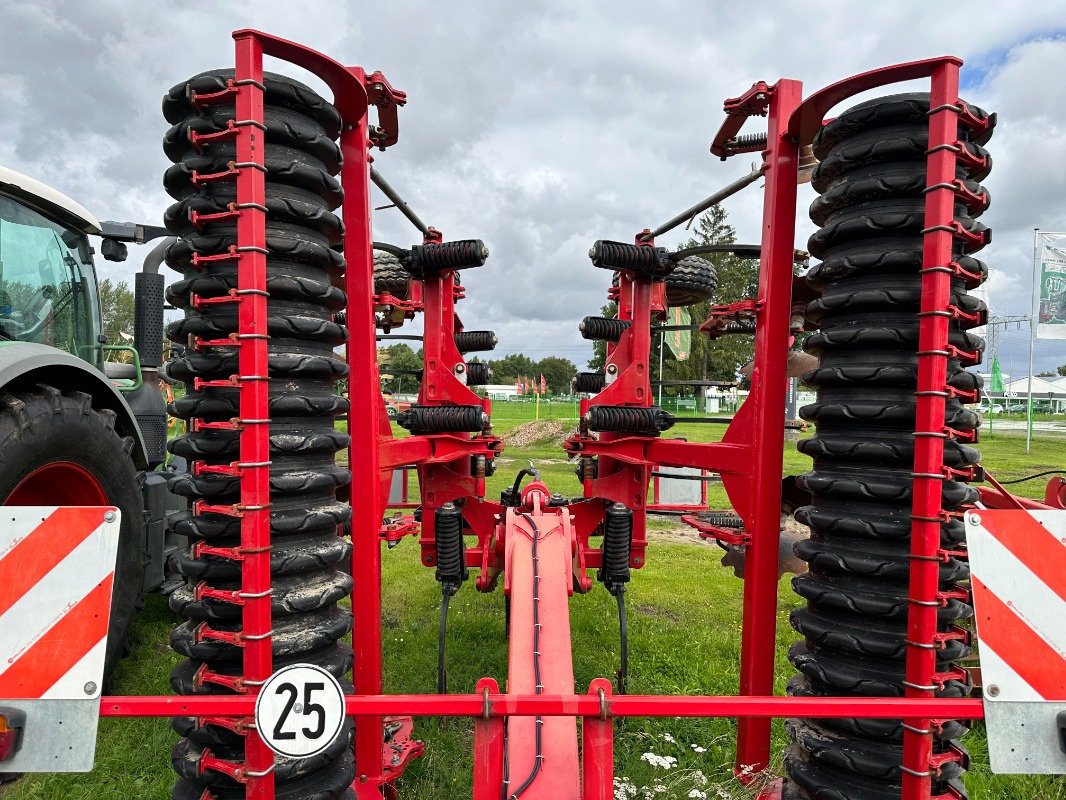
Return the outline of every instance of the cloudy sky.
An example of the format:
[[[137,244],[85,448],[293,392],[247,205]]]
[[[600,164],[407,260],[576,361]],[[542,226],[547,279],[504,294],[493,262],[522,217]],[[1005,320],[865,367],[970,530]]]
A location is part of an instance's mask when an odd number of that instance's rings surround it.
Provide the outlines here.
[[[997,272],[991,286],[993,314],[1029,313],[1034,229],[1066,231],[1066,0],[947,3],[925,1],[757,3],[603,0],[496,2],[199,2],[107,0],[58,2],[6,0],[0,9],[0,163],[48,182],[105,218],[159,223],[164,209],[161,98],[165,89],[197,71],[232,64],[232,29],[254,27],[316,47],[343,62],[381,70],[410,97],[401,115],[401,142],[377,158],[378,167],[428,222],[451,238],[482,237],[494,254],[485,268],[467,273],[468,297],[460,310],[468,327],[496,329],[501,351],[564,355],[582,366],[590,351],[576,333],[576,322],[602,305],[608,275],[590,266],[585,252],[595,238],[631,239],[748,171],[749,156],[720,163],[706,149],[722,118],[721,103],[758,80],[802,79],[809,93],[842,77],[894,62],[952,53],[965,58],[964,95],[1001,116],[993,141],[992,208],[984,216],[995,238],[982,255]],[[726,204],[740,240],[757,241],[762,193],[758,184]],[[375,217],[375,238],[410,245],[418,240],[412,228],[392,209]],[[1024,374],[1028,332],[1009,331],[1001,340],[1003,371]],[[1040,342],[1037,369],[1066,363],[1066,342]],[[799,247],[813,229],[805,210],[814,193],[802,187],[797,234]],[[130,278],[141,257],[132,251],[130,262],[100,265],[104,275]],[[683,231],[659,243],[676,244]]]

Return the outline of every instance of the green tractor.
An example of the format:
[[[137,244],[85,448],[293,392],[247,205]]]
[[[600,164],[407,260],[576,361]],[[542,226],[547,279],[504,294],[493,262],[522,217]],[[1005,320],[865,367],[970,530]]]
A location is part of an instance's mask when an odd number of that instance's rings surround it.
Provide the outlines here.
[[[114,262],[126,259],[126,242],[142,243],[169,235],[164,228],[98,221],[88,210],[49,186],[0,166],[0,504],[25,506],[114,505],[121,509],[121,536],[115,574],[105,674],[109,675],[126,649],[133,618],[145,592],[166,584],[166,559],[171,546],[166,540],[166,515],[181,504],[167,492],[166,456],[167,414],[158,374],[162,365],[164,280],[159,270],[167,240],[152,249],[135,279],[135,320],[133,346],[106,343],[102,335],[101,311],[90,237],[100,237],[103,257]],[[114,360],[120,351],[129,354],[121,360]]]

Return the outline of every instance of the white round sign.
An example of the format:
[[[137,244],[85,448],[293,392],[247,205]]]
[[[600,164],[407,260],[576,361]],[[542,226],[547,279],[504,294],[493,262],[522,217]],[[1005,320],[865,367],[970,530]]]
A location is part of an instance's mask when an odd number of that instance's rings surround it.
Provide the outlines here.
[[[277,754],[292,758],[307,758],[319,754],[333,743],[341,731],[345,716],[345,699],[343,690],[336,678],[320,667],[309,664],[296,664],[279,669],[262,686],[255,705],[255,722],[261,738]]]

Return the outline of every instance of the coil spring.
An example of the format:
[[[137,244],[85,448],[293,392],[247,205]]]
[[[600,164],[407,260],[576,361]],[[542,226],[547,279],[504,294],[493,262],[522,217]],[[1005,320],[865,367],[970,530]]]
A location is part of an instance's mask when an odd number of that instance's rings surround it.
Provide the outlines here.
[[[425,434],[459,432],[480,432],[485,424],[485,414],[480,406],[470,405],[460,405],[458,406],[414,406],[400,413],[395,420],[399,425],[414,434]]]
[[[579,325],[579,330],[583,338],[587,340],[602,340],[617,343],[623,334],[631,325],[629,321],[611,318],[589,316],[584,318]]]
[[[767,134],[749,134],[735,137],[727,142],[726,146],[731,154],[761,151],[767,148],[768,144],[768,139]]]
[[[597,393],[603,390],[606,384],[606,378],[603,373],[591,372],[581,372],[576,375],[573,382],[573,391],[579,393]]]
[[[446,270],[457,270],[482,266],[490,253],[481,240],[472,239],[422,245],[415,245],[411,248],[408,269],[414,274],[426,274]]]
[[[482,386],[491,382],[492,372],[487,363],[481,362],[467,363],[467,377],[466,384],[469,386]]]
[[[698,515],[698,519],[706,523],[720,528],[743,529],[744,525],[743,520],[737,515],[730,512],[725,511],[721,512],[712,512],[702,513]]]
[[[472,352],[489,351],[494,349],[498,341],[497,337],[493,331],[465,331],[454,334],[455,345],[461,354],[466,354]]]
[[[465,566],[465,549],[463,537],[463,521],[461,509],[454,503],[450,502],[444,504],[435,511],[436,580],[441,583],[442,592],[448,596],[454,595],[463,582],[468,578],[468,572]]]
[[[615,432],[654,435],[673,426],[674,422],[673,416],[658,407],[593,406],[587,413],[586,419],[590,430],[604,432]]]
[[[667,250],[661,247],[643,246],[598,239],[588,253],[595,267],[609,270],[634,272],[654,278],[664,278],[675,266],[668,258]]]
[[[615,503],[606,509],[605,516],[602,549],[602,564],[596,576],[605,586],[609,593],[616,595],[624,590],[624,585],[631,579],[630,562],[633,528],[633,512],[620,503]]]
[[[740,321],[731,321],[726,323],[716,331],[716,335],[739,334],[754,334],[756,331],[756,322],[753,320],[744,320]]]
[[[575,473],[579,481],[592,480],[598,478],[598,461],[592,457],[583,457],[578,459],[575,468]]]

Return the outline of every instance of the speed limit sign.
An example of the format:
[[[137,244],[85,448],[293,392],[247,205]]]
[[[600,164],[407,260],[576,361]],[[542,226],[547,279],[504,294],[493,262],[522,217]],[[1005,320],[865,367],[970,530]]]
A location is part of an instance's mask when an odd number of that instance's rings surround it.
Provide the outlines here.
[[[261,738],[277,754],[296,759],[312,757],[322,752],[333,743],[341,731],[345,716],[345,700],[342,688],[334,676],[320,667],[309,664],[294,664],[276,671],[262,686],[255,705],[255,722]]]

